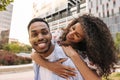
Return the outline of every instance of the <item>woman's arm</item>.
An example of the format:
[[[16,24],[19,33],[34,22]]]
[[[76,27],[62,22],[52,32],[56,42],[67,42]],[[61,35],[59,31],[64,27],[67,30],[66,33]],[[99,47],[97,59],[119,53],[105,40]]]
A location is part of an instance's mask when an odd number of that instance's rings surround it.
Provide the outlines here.
[[[74,74],[75,69],[68,66],[67,66],[60,64],[68,59],[66,59],[64,58],[54,62],[50,62],[45,59],[41,56],[35,52],[33,53],[31,53],[31,57],[37,64],[50,70],[56,74],[64,78],[68,78],[70,76],[75,76],[75,72]],[[66,74],[66,70],[68,70],[67,72]],[[68,73],[68,71],[69,71],[69,72]]]
[[[70,46],[62,46],[63,49],[67,55],[68,56],[70,57],[80,72],[84,78],[86,80],[101,80],[101,77],[100,77],[87,66],[85,62],[81,59],[78,53]]]

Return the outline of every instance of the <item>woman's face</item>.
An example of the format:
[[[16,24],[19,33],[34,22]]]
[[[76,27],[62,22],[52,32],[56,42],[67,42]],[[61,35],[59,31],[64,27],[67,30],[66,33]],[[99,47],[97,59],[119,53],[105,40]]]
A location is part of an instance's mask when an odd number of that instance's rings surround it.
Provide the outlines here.
[[[77,43],[83,40],[84,38],[84,32],[82,28],[80,23],[76,23],[75,25],[71,26],[71,29],[70,27],[69,32],[66,36],[66,40],[71,43],[72,42],[73,43]]]

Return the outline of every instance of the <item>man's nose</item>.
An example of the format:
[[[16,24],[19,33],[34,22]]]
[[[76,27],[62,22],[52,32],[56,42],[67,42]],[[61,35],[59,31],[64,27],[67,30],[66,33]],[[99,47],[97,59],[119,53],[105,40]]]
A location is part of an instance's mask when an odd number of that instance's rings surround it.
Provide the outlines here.
[[[39,34],[38,37],[39,40],[41,40],[45,37],[41,34]]]

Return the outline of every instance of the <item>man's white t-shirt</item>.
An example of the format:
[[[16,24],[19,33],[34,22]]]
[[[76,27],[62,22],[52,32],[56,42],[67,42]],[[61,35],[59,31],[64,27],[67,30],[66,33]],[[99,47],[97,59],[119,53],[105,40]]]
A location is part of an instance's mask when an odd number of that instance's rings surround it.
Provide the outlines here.
[[[80,73],[75,66],[71,59],[65,55],[64,51],[63,51],[62,47],[60,47],[56,42],[55,44],[55,48],[51,55],[50,55],[47,57],[45,58],[49,60],[47,61],[53,62],[62,58],[67,58],[67,60],[61,64],[65,65],[75,68],[76,68],[76,72],[77,74],[78,75],[71,77],[70,76],[68,80],[84,80]],[[33,70],[39,70],[39,72],[37,73],[35,73],[35,77],[38,77],[34,79],[37,80],[66,80],[66,79],[61,77],[57,75],[51,71],[41,66],[40,65],[39,69],[35,69]],[[36,68],[38,67],[33,67]],[[34,71],[36,72],[38,71]]]

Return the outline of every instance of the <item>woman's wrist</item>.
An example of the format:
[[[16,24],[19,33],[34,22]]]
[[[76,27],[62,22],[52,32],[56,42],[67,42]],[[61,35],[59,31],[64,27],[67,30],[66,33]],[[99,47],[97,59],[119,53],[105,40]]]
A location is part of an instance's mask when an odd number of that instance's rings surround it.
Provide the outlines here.
[[[75,58],[79,56],[77,52],[73,52],[75,53],[69,55],[70,58]]]

